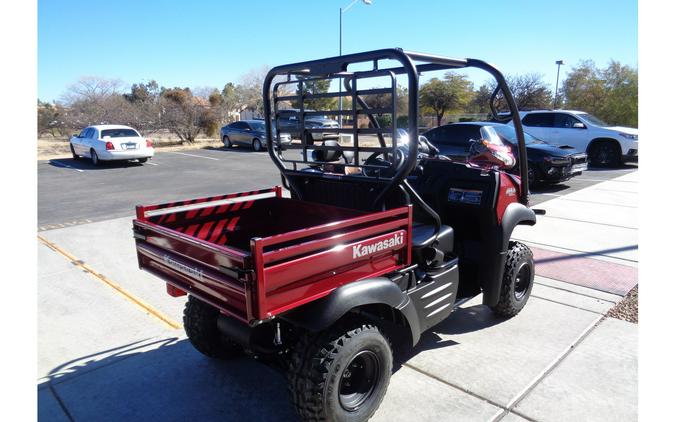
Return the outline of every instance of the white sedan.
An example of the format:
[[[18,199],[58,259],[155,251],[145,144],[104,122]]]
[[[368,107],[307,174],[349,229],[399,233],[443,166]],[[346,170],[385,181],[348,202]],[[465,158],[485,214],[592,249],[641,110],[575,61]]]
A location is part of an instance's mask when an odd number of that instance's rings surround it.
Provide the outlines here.
[[[122,160],[137,160],[142,163],[154,156],[154,149],[151,140],[143,138],[138,131],[128,126],[116,125],[97,125],[87,127],[81,131],[79,135],[73,135],[70,140],[70,147],[73,159],[77,160],[81,157],[89,157],[94,165],[99,165],[101,161]]]

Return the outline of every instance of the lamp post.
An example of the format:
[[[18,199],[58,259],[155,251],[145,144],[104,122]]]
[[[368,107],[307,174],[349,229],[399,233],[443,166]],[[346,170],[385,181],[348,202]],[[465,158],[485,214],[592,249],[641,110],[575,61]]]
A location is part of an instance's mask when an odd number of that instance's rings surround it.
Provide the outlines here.
[[[339,11],[339,56],[342,56],[342,18],[343,14],[347,12],[350,8],[356,4],[359,0],[352,0],[347,6],[343,8],[341,7]],[[338,106],[341,113],[342,110],[342,97],[341,94],[338,98]],[[361,0],[365,5],[372,5],[372,0]],[[339,95],[341,92],[342,82],[340,77],[339,82]],[[340,127],[342,127],[342,116],[340,113],[339,120]]]
[[[561,65],[565,65],[563,60],[557,60],[556,63],[558,67],[557,70],[556,84],[554,100],[554,107],[552,108],[556,109],[557,108],[558,90],[559,74]]]

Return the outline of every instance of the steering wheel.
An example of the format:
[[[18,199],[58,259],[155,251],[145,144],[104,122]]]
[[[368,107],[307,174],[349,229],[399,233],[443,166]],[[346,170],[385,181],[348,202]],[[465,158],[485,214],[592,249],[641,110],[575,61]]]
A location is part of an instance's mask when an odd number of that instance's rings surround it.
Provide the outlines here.
[[[393,177],[396,173],[404,164],[406,156],[400,146],[395,152],[397,164],[395,168],[393,163],[387,159],[390,154],[381,152],[376,152],[372,154],[365,160],[363,172],[367,177]],[[365,167],[366,166],[374,166],[385,167],[380,169]],[[382,158],[379,157],[384,154]]]

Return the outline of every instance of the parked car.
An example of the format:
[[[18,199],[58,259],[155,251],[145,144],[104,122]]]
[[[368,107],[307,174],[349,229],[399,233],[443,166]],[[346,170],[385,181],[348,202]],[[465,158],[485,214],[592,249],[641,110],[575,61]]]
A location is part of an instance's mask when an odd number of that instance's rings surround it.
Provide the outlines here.
[[[241,120],[229,124],[221,128],[220,132],[220,136],[225,148],[230,148],[235,145],[249,146],[255,151],[260,151],[267,146],[265,126],[265,122],[261,120]],[[288,133],[280,133],[280,140],[282,144],[291,144],[291,138]],[[276,135],[274,125],[272,129],[274,137]]]
[[[325,129],[325,132],[311,132],[312,138],[309,142],[310,144],[315,140],[321,141],[328,139],[338,139],[338,133],[330,130],[339,128],[339,123],[335,120],[329,118],[323,115],[314,115],[306,116],[304,122],[304,129],[300,125],[299,118],[300,109],[286,109],[282,110],[278,110],[278,116],[279,126],[282,131],[290,133],[292,138],[301,138],[302,134],[305,129]],[[307,109],[306,112],[312,113],[315,111]]]
[[[97,125],[84,128],[80,133],[71,137],[70,142],[70,148],[74,160],[84,157],[90,158],[93,164],[97,167],[102,161],[125,160],[137,160],[143,163],[154,156],[154,148],[151,140],[143,138],[138,131],[128,126],[116,125]]]
[[[558,144],[568,144],[580,151],[587,152],[591,165],[598,166],[617,166],[623,162],[638,162],[638,130],[634,128],[611,126],[591,114],[582,111],[566,110],[538,110],[520,113],[523,126],[528,133],[547,142]]]
[[[532,186],[541,183],[559,183],[581,174],[587,167],[587,154],[579,152],[570,146],[564,145],[559,146],[550,144],[525,133],[525,138],[528,160],[528,177]],[[476,141],[494,136],[485,128],[493,128],[502,143],[511,147],[518,161],[516,134],[513,127],[508,125],[490,122],[468,122],[450,124],[431,129],[425,133],[425,137],[439,149],[439,153],[457,161],[467,160],[472,140]]]

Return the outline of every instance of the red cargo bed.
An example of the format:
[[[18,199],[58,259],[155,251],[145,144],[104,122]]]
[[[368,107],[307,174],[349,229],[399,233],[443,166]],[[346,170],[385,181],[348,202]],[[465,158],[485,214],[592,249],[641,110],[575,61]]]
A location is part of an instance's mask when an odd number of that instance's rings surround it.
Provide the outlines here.
[[[301,201],[282,197],[281,186],[269,189],[203,198],[173,203],[137,207],[137,217],[134,221],[134,231],[140,267],[163,279],[172,287],[192,294],[217,307],[223,312],[249,323],[268,318],[328,294],[342,284],[395,271],[410,264],[409,239],[412,220],[412,208],[408,206],[386,211],[372,213]]]

